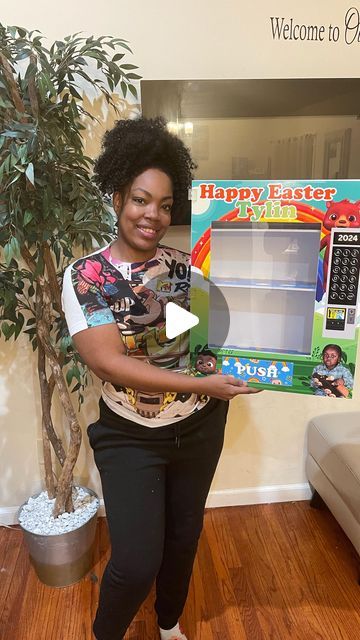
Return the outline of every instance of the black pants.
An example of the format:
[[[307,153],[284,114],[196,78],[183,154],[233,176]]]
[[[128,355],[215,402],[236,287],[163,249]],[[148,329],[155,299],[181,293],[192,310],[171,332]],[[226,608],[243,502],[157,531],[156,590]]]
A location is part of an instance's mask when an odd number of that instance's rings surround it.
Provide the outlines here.
[[[222,448],[228,403],[212,399],[204,408],[180,422],[157,428],[150,428],[122,418],[112,412],[100,400],[100,420],[88,427],[89,440],[94,452],[95,461],[100,473],[111,542],[112,554],[102,579],[99,605],[93,628],[97,640],[120,640],[156,580],[156,609],[159,625],[163,628],[172,628],[177,622],[184,607],[199,537],[202,529],[204,506]]]

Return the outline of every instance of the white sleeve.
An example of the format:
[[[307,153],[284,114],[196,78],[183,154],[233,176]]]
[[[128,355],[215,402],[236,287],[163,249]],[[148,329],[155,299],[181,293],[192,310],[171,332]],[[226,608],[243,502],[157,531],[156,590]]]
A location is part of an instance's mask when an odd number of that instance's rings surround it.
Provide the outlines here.
[[[64,312],[70,335],[72,336],[78,332],[93,326],[97,326],[105,324],[115,323],[115,319],[111,310],[103,298],[100,302],[99,295],[87,294],[88,300],[86,301],[91,303],[91,298],[93,298],[94,305],[85,304],[81,305],[75,290],[72,278],[73,267],[71,265],[66,268],[64,273],[62,295],[62,307]],[[88,309],[92,306],[91,311]]]
[[[88,326],[86,319],[73,287],[71,276],[72,265],[70,265],[65,271],[63,280],[62,299],[62,307],[64,312],[70,335],[72,336],[76,333],[89,327]]]

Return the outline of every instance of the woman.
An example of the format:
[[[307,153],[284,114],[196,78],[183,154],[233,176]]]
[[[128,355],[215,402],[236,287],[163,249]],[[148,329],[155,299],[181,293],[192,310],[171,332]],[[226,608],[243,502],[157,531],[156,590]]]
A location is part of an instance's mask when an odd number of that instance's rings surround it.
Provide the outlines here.
[[[97,640],[120,640],[156,579],[156,609],[161,640],[187,640],[178,623],[185,603],[199,536],[202,528],[204,505],[222,448],[228,401],[236,395],[256,392],[231,376],[194,377],[188,369],[188,335],[168,340],[165,334],[165,304],[171,300],[188,308],[189,273],[189,255],[159,244],[168,227],[186,204],[194,165],[182,142],[167,131],[163,119],[119,121],[105,136],[102,153],[95,165],[95,178],[101,190],[113,196],[113,204],[118,220],[119,237],[111,245],[75,262],[65,271],[63,302],[70,333],[82,358],[103,381],[99,420],[87,429],[101,479],[112,548],[111,558],[104,572],[94,630]]]

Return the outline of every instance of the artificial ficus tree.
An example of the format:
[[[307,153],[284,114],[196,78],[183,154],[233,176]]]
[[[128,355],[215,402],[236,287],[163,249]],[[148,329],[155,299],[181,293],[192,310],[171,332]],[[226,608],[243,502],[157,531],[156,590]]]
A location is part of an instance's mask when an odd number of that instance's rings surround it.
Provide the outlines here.
[[[73,509],[72,500],[73,471],[81,445],[81,429],[69,393],[76,392],[81,406],[89,372],[74,349],[67,328],[61,305],[61,286],[64,269],[74,258],[76,247],[88,252],[114,237],[113,217],[91,177],[93,160],[85,155],[83,135],[88,123],[97,119],[84,108],[84,96],[90,90],[102,95],[109,107],[116,110],[116,94],[138,96],[133,81],[141,78],[133,71],[138,67],[123,60],[131,51],[126,40],[106,36],[86,38],[76,34],[54,42],[50,48],[45,47],[43,36],[37,31],[0,25],[0,332],[6,340],[18,338],[21,333],[26,333],[36,353],[42,412],[42,431],[46,489],[50,498],[55,498],[54,516]],[[53,422],[51,410],[55,391],[59,397],[69,429],[68,444],[64,444]],[[53,451],[62,470],[56,478]]]

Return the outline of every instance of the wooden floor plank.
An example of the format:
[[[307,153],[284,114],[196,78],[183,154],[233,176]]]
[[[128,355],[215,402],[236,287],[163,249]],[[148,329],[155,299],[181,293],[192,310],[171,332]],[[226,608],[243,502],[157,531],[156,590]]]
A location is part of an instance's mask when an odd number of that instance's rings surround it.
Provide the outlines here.
[[[241,559],[238,553],[234,539],[232,530],[229,525],[229,521],[226,515],[228,510],[221,508],[209,510],[206,515],[209,515],[217,540],[216,543],[217,547],[221,550],[224,561],[226,565],[229,569],[241,567]]]
[[[245,573],[242,566],[241,558],[237,550],[232,529],[229,525],[229,521],[226,514],[226,510],[222,509],[213,509],[209,512],[213,526],[213,530],[217,540],[213,542],[212,548],[218,548],[222,554],[225,565],[227,567],[236,603],[236,610],[235,614],[238,625],[237,635],[241,634],[246,638],[250,637],[254,640],[265,640],[261,628],[246,580]]]
[[[243,627],[245,631],[245,638],[250,638],[254,640],[266,640],[260,623],[257,609],[254,602],[253,598],[243,567],[236,568],[234,567],[229,570],[236,599],[239,618],[242,620]]]
[[[293,640],[299,640],[287,608],[285,599],[286,595],[283,591],[275,570],[276,557],[273,553],[273,543],[268,525],[263,516],[264,505],[261,509],[250,506],[229,513],[230,522],[232,527],[237,533],[235,540],[244,567],[246,579],[257,612],[257,616],[264,635],[266,639],[287,638],[293,638]]]
[[[312,510],[307,502],[212,509],[207,511],[182,623],[190,640],[360,640],[360,588],[357,583],[359,559],[354,549],[328,510]],[[92,625],[98,603],[100,580],[109,557],[109,538],[106,520],[102,517],[98,523],[94,551],[94,565],[92,571],[79,583],[60,590],[40,584],[30,563],[19,529],[0,529],[0,640],[93,640]],[[154,606],[154,588],[126,633],[125,640],[157,640],[158,636]]]
[[[202,545],[200,545],[199,552],[195,560],[193,574],[190,587],[189,594],[183,618],[184,626],[189,638],[196,638],[196,640],[206,640],[214,637],[211,628],[211,614],[208,601],[205,592],[205,586],[203,582],[200,565],[201,561],[200,556]],[[214,611],[212,615],[216,615]]]
[[[208,562],[204,561],[204,567],[212,561],[214,571],[213,578],[218,585],[219,598],[222,608],[220,620],[223,620],[223,630],[220,628],[219,632],[226,636],[242,639],[247,637],[242,618],[239,614],[238,609],[238,605],[230,573],[228,562],[237,562],[238,556],[237,556],[230,531],[226,533],[224,525],[216,527],[216,519],[210,510],[206,515],[204,536],[208,544]]]
[[[309,508],[301,511],[302,521],[301,531],[303,535],[299,535],[295,527],[288,529],[286,535],[291,545],[291,554],[289,562],[292,567],[297,567],[298,572],[295,581],[301,588],[302,593],[310,604],[311,610],[307,612],[307,617],[317,629],[319,637],[331,640],[341,640],[345,637],[352,637],[354,629],[354,623],[360,630],[360,594],[358,588],[353,594],[353,586],[355,577],[353,570],[356,566],[352,556],[342,557],[337,548],[350,545],[336,544],[330,531],[334,534],[337,530],[336,541],[345,540],[344,535],[328,511],[324,511],[322,527],[314,529],[313,525],[316,514],[310,512]],[[289,508],[284,504],[271,519],[273,525],[277,521],[279,525],[277,529],[278,534],[277,539],[279,544],[284,543],[285,535],[281,536],[280,532],[284,531],[291,515]],[[337,612],[336,619],[332,620],[335,607]],[[305,624],[305,620],[298,619],[298,624]],[[328,625],[323,624],[326,617]],[[298,520],[301,515],[298,511]],[[296,613],[298,617],[298,608]]]
[[[275,511],[269,508],[264,510],[264,516],[267,521],[272,532],[273,548],[276,559],[274,566],[277,577],[281,584],[287,609],[298,634],[303,634],[308,638],[334,640],[343,637],[338,632],[337,625],[331,625],[330,638],[323,624],[324,615],[326,615],[327,608],[323,611],[323,616],[319,618],[314,603],[320,598],[329,607],[329,594],[324,590],[320,572],[323,561],[318,555],[314,558],[312,550],[306,547],[306,536],[300,540],[291,540],[281,509]],[[305,522],[302,528],[305,534]]]
[[[22,535],[20,529],[11,529],[1,526],[0,531],[0,603],[7,601],[10,587],[12,583],[13,575],[22,545]],[[2,617],[0,612],[0,629]]]
[[[16,558],[14,569],[9,572],[12,573],[11,582],[8,589],[0,615],[0,638],[8,636],[12,640],[18,627],[19,619],[23,611],[23,598],[28,576],[30,569],[30,565],[26,548],[22,543]],[[9,535],[16,535],[18,538],[18,532],[12,533]]]

